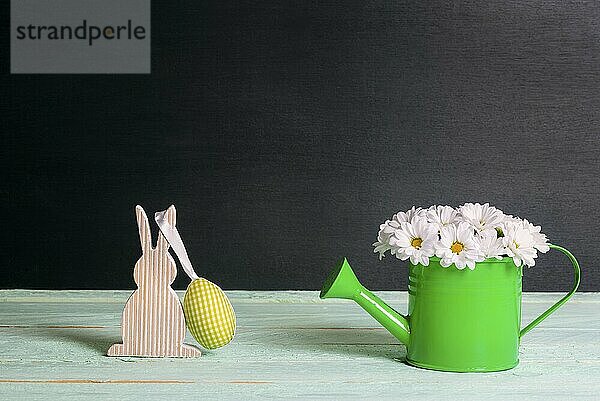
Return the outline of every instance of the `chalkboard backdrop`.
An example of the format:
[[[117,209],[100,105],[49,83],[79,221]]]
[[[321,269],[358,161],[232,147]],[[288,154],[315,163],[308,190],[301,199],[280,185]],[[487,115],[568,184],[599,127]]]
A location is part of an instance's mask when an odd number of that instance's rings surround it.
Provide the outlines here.
[[[9,75],[8,1],[3,6],[1,79],[3,259],[0,288],[133,289],[132,268],[140,253],[133,207],[139,203],[150,213],[175,203],[178,210],[178,225],[198,273],[228,289],[317,289],[338,258],[347,256],[366,286],[376,289],[406,289],[406,264],[389,256],[380,263],[371,248],[380,223],[397,211],[418,205],[488,202],[540,224],[551,240],[572,250],[583,266],[581,290],[600,290],[600,272],[597,267],[600,212],[600,4],[592,2],[499,1],[453,2],[339,1],[327,2],[233,1],[176,2],[152,0],[152,75]],[[566,291],[573,273],[565,257],[551,252],[525,273],[525,290]],[[189,281],[181,270],[174,287],[183,289]]]

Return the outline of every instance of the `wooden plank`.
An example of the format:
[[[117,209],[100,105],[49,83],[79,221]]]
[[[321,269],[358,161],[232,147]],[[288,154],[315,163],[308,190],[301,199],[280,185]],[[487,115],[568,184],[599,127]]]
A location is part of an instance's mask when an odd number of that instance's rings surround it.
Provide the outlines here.
[[[520,351],[521,364],[511,371],[482,374],[455,374],[417,369],[404,364],[405,348],[355,305],[349,302],[319,301],[316,292],[228,292],[238,315],[238,331],[233,343],[219,350],[209,351],[200,359],[110,358],[104,356],[109,346],[119,338],[119,325],[122,303],[131,291],[84,292],[0,291],[0,399],[111,399],[188,398],[192,395],[210,399],[273,399],[287,397],[301,399],[434,399],[438,400],[479,399],[594,399],[600,392],[600,323],[599,294],[577,294],[573,302],[567,304],[524,338]],[[560,294],[526,294],[523,309],[523,321],[531,320],[558,298]],[[379,293],[401,312],[406,309],[406,293]],[[188,334],[186,342],[195,343]]]
[[[34,290],[18,289],[0,290],[0,302],[4,303],[9,302],[29,303],[33,302],[56,303],[75,303],[79,302],[94,303],[116,303],[123,304],[133,292],[134,288],[125,290]],[[345,300],[335,299],[320,300],[318,291],[302,291],[298,290],[276,291],[261,291],[227,290],[226,293],[230,299],[235,300],[237,304],[242,303],[316,303],[320,304],[343,303],[349,303]],[[549,292],[523,293],[523,300],[527,303],[544,303],[561,298],[561,293]],[[407,301],[407,291],[372,291],[390,303]],[[597,292],[580,292],[568,303],[600,303],[600,298]],[[179,297],[183,298],[185,290],[175,290]]]

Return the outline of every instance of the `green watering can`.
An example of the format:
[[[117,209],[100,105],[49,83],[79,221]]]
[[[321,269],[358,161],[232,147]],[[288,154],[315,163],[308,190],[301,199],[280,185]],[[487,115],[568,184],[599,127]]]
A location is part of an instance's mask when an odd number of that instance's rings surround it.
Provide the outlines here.
[[[568,300],[577,289],[580,281],[580,267],[574,256],[567,249],[554,245],[548,246],[563,253],[571,260],[574,270],[574,285],[570,292],[524,328],[520,329],[521,317],[522,267],[517,267],[509,256],[501,260],[489,259],[477,264],[474,270],[459,270],[453,266],[441,267],[439,258],[430,258],[429,266],[409,264],[408,316],[401,315],[360,284],[346,259],[342,260],[325,281],[320,298],[341,298],[354,300],[393,335],[407,347],[407,363],[418,367],[443,371],[464,372],[486,372],[510,369],[518,364],[518,349],[521,337],[536,326]]]

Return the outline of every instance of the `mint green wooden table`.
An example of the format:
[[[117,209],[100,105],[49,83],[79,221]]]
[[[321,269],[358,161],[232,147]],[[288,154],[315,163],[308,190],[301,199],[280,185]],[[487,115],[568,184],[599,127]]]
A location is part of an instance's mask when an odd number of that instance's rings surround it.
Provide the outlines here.
[[[484,374],[456,374],[415,369],[404,364],[405,348],[353,303],[335,300],[319,301],[317,292],[260,292],[228,291],[238,316],[238,331],[233,343],[222,349],[206,353],[201,359],[165,359],[109,358],[104,355],[110,345],[119,340],[119,324],[123,305],[131,291],[41,291],[7,290],[0,293],[0,400],[163,399],[229,399],[233,400],[294,398],[319,400],[374,399],[496,400],[501,399],[533,400],[600,399],[600,294],[580,294],[523,339],[518,367],[510,371]],[[524,294],[524,319],[526,323],[558,298],[560,294]],[[380,295],[403,312],[406,307],[406,293],[385,292]]]

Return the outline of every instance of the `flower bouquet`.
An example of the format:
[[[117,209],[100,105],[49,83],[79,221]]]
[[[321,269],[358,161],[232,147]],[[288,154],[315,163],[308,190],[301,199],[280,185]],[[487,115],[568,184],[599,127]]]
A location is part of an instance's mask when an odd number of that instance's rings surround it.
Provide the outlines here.
[[[399,212],[380,226],[377,241],[373,244],[375,253],[379,253],[380,260],[388,250],[400,260],[409,260],[414,265],[428,266],[430,257],[436,256],[440,258],[440,266],[447,267],[453,264],[459,269],[475,269],[476,263],[493,258],[500,260],[506,256],[511,258],[516,266],[534,266],[539,252],[545,253],[550,249],[546,235],[541,232],[541,226],[536,226],[525,219],[506,214],[490,204],[466,203],[456,209],[450,206],[432,206],[426,209],[414,207],[405,212]]]

